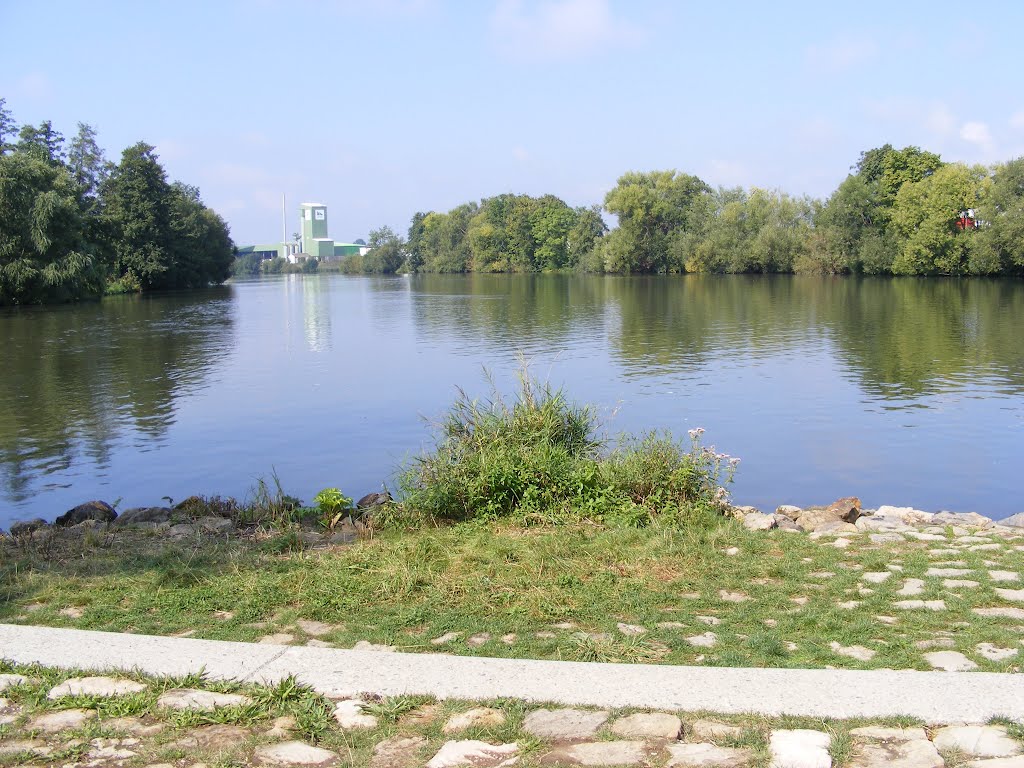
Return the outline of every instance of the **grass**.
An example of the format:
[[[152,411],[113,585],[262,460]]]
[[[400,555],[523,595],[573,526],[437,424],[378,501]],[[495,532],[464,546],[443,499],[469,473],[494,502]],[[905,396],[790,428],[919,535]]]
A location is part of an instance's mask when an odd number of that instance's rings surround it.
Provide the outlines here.
[[[47,699],[48,689],[68,678],[98,673],[30,666],[15,666],[0,660],[0,672],[23,673],[29,682],[7,689],[2,696],[22,710],[14,723],[0,726],[0,746],[14,740],[36,738],[54,750],[45,759],[26,752],[0,755],[0,766],[87,761],[91,740],[129,737],[133,727],[146,726],[150,730],[129,747],[138,755],[118,764],[130,766],[176,761],[182,758],[222,767],[250,764],[253,751],[260,745],[299,738],[340,754],[345,765],[369,766],[375,745],[391,737],[422,738],[417,756],[421,765],[450,738],[480,739],[492,743],[518,743],[523,768],[541,765],[549,745],[521,731],[523,720],[534,709],[558,705],[507,699],[479,702],[455,700],[436,701],[428,697],[363,698],[368,702],[363,711],[378,717],[377,728],[345,732],[333,721],[333,703],[290,677],[273,686],[256,686],[209,680],[194,675],[187,678],[157,678],[129,672],[111,673],[147,684],[146,691],[115,699]],[[741,728],[739,735],[715,739],[720,746],[747,747],[754,753],[751,768],[765,768],[769,763],[768,738],[773,729],[807,728],[829,732],[834,766],[848,764],[856,747],[850,730],[866,725],[913,726],[921,723],[907,717],[843,720],[788,716],[724,715],[708,712],[675,712],[684,723],[684,737],[692,740],[691,724],[698,719],[711,719]],[[253,701],[249,706],[225,708],[205,716],[159,709],[156,702],[162,692],[177,687],[200,687],[208,690],[246,694]],[[73,707],[94,709],[97,716],[78,729],[47,736],[32,729],[31,719],[39,714]],[[444,725],[452,716],[483,705],[499,710],[506,720],[500,725],[472,728],[455,737],[444,732]],[[201,732],[210,723],[242,728],[224,751],[203,750],[183,745],[181,740]],[[609,727],[614,720],[638,710],[614,708],[596,740],[614,739]],[[270,730],[282,723],[281,718],[292,718],[292,730],[283,736]],[[996,720],[1007,727],[1011,737],[1022,739],[1019,725]]]
[[[261,540],[217,538],[176,542],[122,530],[93,543],[82,541],[56,558],[25,549],[8,549],[0,568],[0,621],[168,635],[191,631],[196,638],[254,641],[272,633],[289,632],[299,644],[308,638],[295,622],[305,618],[333,625],[320,640],[345,648],[360,640],[396,646],[404,651],[529,658],[768,667],[928,668],[915,642],[945,638],[988,671],[1018,671],[1020,659],[992,662],[977,655],[974,646],[984,641],[1003,648],[1021,647],[1020,621],[973,615],[972,607],[1004,603],[983,575],[978,588],[950,590],[924,571],[944,558],[929,557],[925,541],[876,547],[862,537],[844,551],[801,534],[750,532],[722,517],[715,525],[698,528],[613,528],[583,523],[553,527],[522,527],[500,522],[478,522],[408,531],[383,531],[347,547],[276,553]],[[998,551],[963,551],[956,557],[981,575],[990,567],[1024,573],[1024,552],[1008,543]],[[925,579],[924,599],[945,599],[948,611],[899,611],[891,607],[905,576]],[[868,663],[835,654],[829,642],[870,647],[878,654]],[[904,569],[860,595],[862,572],[886,570],[890,564]],[[697,648],[685,639],[711,630],[718,636],[714,648]],[[619,623],[643,626],[648,632],[635,638],[621,633]],[[440,647],[430,642],[451,631],[459,636]],[[723,600],[722,591],[749,596],[743,603]],[[483,632],[491,636],[477,647],[466,640]],[[883,624],[876,616],[895,616],[895,624]],[[837,606],[853,599],[859,603],[847,611]],[[81,617],[60,613],[71,607],[80,609]]]

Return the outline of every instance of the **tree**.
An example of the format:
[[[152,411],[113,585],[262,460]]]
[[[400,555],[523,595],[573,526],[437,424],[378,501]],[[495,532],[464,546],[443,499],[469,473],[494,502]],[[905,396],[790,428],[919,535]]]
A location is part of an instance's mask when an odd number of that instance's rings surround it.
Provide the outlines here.
[[[369,233],[368,253],[363,257],[363,271],[368,273],[393,274],[400,269],[406,258],[405,243],[390,227],[384,226]]]
[[[230,237],[229,228],[222,218],[202,203],[198,188],[176,181],[170,188],[169,207],[172,237],[170,252],[171,257],[165,280],[165,287],[184,288],[202,287],[213,283],[221,283],[229,277],[234,256],[234,245]]]
[[[6,107],[6,100],[0,97],[0,155],[5,154],[14,148],[13,144],[8,142],[7,137],[16,135],[16,124],[11,113]]]
[[[892,269],[895,274],[920,274],[962,275],[969,273],[969,251],[973,230],[960,231],[956,224],[961,212],[978,207],[991,183],[984,168],[957,163],[947,165],[915,182],[904,183],[897,195],[892,212],[892,226],[901,239]]]
[[[79,122],[77,135],[70,142],[67,159],[67,165],[73,177],[80,188],[83,199],[90,209],[97,203],[99,190],[110,173],[110,166],[96,140],[96,130],[89,125]]]
[[[607,248],[606,264],[609,271],[664,272],[669,266],[668,252],[671,237],[701,224],[694,213],[700,208],[694,204],[712,191],[709,186],[697,177],[672,170],[646,173],[628,173],[619,178],[616,186],[605,197],[604,208],[619,217],[619,227],[604,238],[603,247]]]
[[[995,167],[991,185],[985,198],[979,203],[976,213],[980,228],[973,234],[972,251],[970,256],[972,273],[998,272],[1024,274],[1024,156]]]
[[[37,127],[26,125],[22,127],[19,133],[19,143],[15,146],[17,150],[31,154],[35,157],[51,164],[58,165],[64,162],[63,135],[53,128],[51,121],[45,120]]]
[[[578,207],[575,211],[575,221],[566,238],[567,258],[567,266],[574,267],[583,263],[589,254],[593,251],[598,240],[608,232],[608,228],[600,214],[601,208],[597,204],[590,207]]]
[[[97,295],[102,291],[101,273],[84,238],[76,185],[66,170],[29,153],[18,152],[0,156],[0,305],[74,300]]]
[[[140,142],[124,150],[121,161],[113,170],[103,189],[103,215],[114,235],[112,272],[116,278],[126,277],[137,282],[143,290],[170,287],[171,280],[168,274],[171,260],[169,245],[172,239],[170,202],[171,189],[152,145]]]

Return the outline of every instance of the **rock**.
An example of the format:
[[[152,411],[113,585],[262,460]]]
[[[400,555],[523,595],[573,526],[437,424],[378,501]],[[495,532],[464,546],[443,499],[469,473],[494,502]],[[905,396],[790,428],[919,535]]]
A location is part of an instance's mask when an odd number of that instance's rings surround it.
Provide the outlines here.
[[[955,579],[944,579],[942,583],[944,587],[951,589],[966,588],[975,588],[981,585],[979,582],[971,580]]]
[[[604,710],[590,711],[567,708],[553,710],[543,709],[533,710],[523,721],[522,730],[538,738],[553,741],[580,741],[592,738],[607,720],[610,713]]]
[[[337,765],[340,761],[339,755],[328,750],[306,744],[300,741],[291,741],[272,745],[259,746],[255,751],[255,759],[258,764],[274,766],[307,766],[315,768],[326,768]]]
[[[849,600],[851,601],[846,601],[837,603],[837,607],[843,610],[853,610],[860,606],[862,602],[854,600]]]
[[[321,637],[334,631],[338,628],[334,625],[312,620],[300,619],[296,621],[296,626],[306,634],[313,637]]]
[[[915,648],[922,650],[927,650],[933,648],[953,648],[956,644],[953,638],[943,637],[918,641],[914,643]]]
[[[617,719],[611,726],[612,733],[624,739],[649,740],[676,740],[679,736],[682,729],[682,722],[677,716],[666,713],[637,713]]]
[[[481,647],[491,640],[491,636],[490,633],[482,632],[473,635],[467,639],[467,645],[476,648]]]
[[[443,645],[451,642],[461,636],[461,632],[452,632],[446,633],[439,637],[435,638],[430,641],[431,644],[437,646]]]
[[[998,521],[999,525],[1009,527],[1015,527],[1024,528],[1024,512],[1021,512],[1004,519]]]
[[[989,570],[988,574],[991,580],[997,582],[1019,581],[1020,577],[1019,573],[1011,571],[1001,570]]]
[[[21,685],[29,681],[25,676],[18,674],[0,674],[0,693],[11,687]]]
[[[97,738],[90,741],[90,748],[87,753],[87,757],[95,761],[108,761],[121,762],[137,756],[137,752],[128,748],[140,744],[138,739],[133,738],[123,739],[111,739]]]
[[[686,624],[676,621],[662,621],[664,622],[659,622],[655,625],[658,629],[669,630],[674,630],[686,628]]]
[[[252,701],[247,695],[220,693],[196,689],[171,689],[160,696],[157,701],[157,707],[168,709],[208,711],[223,707],[248,705]]]
[[[836,654],[862,661],[869,661],[876,655],[876,651],[863,646],[857,645],[846,647],[835,641],[831,641],[830,647]]]
[[[364,712],[367,702],[357,699],[350,699],[338,702],[335,707],[334,718],[344,730],[351,730],[376,728],[379,720],[374,716]]]
[[[1006,607],[991,607],[987,608],[973,608],[972,612],[977,615],[992,618],[1007,618],[1024,620],[1024,609],[1020,608]]]
[[[551,751],[543,756],[540,761],[542,765],[605,766],[628,766],[647,765],[649,757],[655,756],[658,750],[651,750],[642,741],[599,741],[563,746]]]
[[[713,647],[717,642],[717,635],[713,632],[709,631],[702,634],[685,638],[690,645],[697,647]]]
[[[365,640],[362,640],[357,642],[353,645],[352,650],[361,651],[366,651],[382,653],[393,653],[399,651],[396,647],[388,645],[371,643]]]
[[[688,730],[694,739],[702,741],[736,738],[740,737],[743,731],[742,727],[730,725],[716,721],[710,720],[699,719],[690,724]]]
[[[718,592],[720,599],[726,602],[737,603],[744,602],[751,599],[750,596],[740,592],[729,591],[723,589]]]
[[[443,728],[443,733],[447,735],[460,732],[473,727],[493,727],[503,725],[507,721],[504,713],[499,710],[491,708],[475,708],[462,713],[454,715],[448,719]]]
[[[185,523],[182,523],[171,526],[167,531],[167,536],[174,539],[187,538],[195,535],[198,529],[193,525]]]
[[[472,766],[472,768],[503,768],[514,765],[518,759],[518,747],[517,743],[493,745],[485,742],[468,740],[469,741],[447,741],[425,766],[429,768],[454,768],[458,766]]]
[[[162,723],[146,723],[138,717],[121,717],[103,721],[105,726],[112,731],[128,733],[133,736],[153,736],[163,731],[165,727]]]
[[[265,732],[266,737],[276,739],[282,739],[286,738],[297,729],[297,723],[294,717],[290,716],[283,716],[275,719],[270,729]]]
[[[899,507],[884,505],[875,510],[869,517],[862,517],[856,521],[859,528],[862,521],[872,521],[886,524],[891,527],[906,527],[928,525],[933,521],[934,514],[909,507]]]
[[[788,532],[800,532],[802,530],[797,522],[789,517],[781,515],[775,515],[776,529]]]
[[[20,707],[9,700],[5,698],[0,698],[0,725],[6,725],[15,722],[19,717],[22,711]]]
[[[943,611],[947,609],[943,600],[905,600],[893,603],[893,607],[902,610],[909,610],[924,609],[934,611]]]
[[[872,726],[851,729],[850,734],[854,738],[887,741],[906,741],[927,739],[927,735],[923,728],[917,727],[900,728],[896,727]]]
[[[905,536],[921,541],[930,541],[943,542],[947,541],[946,536],[939,533],[932,533],[917,531],[903,531]]]
[[[735,556],[740,553],[740,549],[734,546],[725,549],[724,552],[727,556]]]
[[[999,662],[1017,656],[1020,650],[1016,648],[1001,648],[988,643],[979,643],[976,647],[977,653],[988,660]]]
[[[62,608],[58,612],[58,614],[69,618],[76,619],[81,618],[85,612],[83,608],[75,606]]]
[[[916,596],[922,594],[924,591],[925,582],[921,579],[913,578],[906,578],[901,589],[896,592],[897,595],[904,596]]]
[[[165,507],[139,507],[126,510],[118,516],[114,522],[118,526],[130,526],[146,524],[157,524],[166,523],[170,521],[172,513],[172,509]]]
[[[777,506],[775,513],[778,515],[786,517],[794,521],[798,520],[803,511],[800,507],[793,505],[784,505]]]
[[[885,740],[880,743],[865,744],[855,748],[852,758],[848,764],[849,768],[944,768],[945,764],[935,745],[925,738],[913,739]]]
[[[619,622],[617,624],[617,628],[620,633],[626,636],[639,636],[647,633],[647,629],[645,627]]]
[[[210,752],[228,752],[235,749],[251,735],[246,729],[236,725],[205,725],[198,728],[194,728],[173,743],[176,749],[183,750],[202,750]]]
[[[706,743],[696,743],[694,744],[672,744],[667,747],[670,756],[666,766],[670,768],[677,766],[682,766],[686,768],[739,768],[753,761],[753,750],[722,747]]]
[[[769,743],[771,757],[770,768],[831,768],[832,762],[828,752],[831,741],[829,734],[820,731],[804,729],[778,730],[771,732]]]
[[[195,525],[203,532],[213,534],[225,534],[235,529],[234,522],[229,518],[217,516],[206,516],[195,521]]]
[[[977,664],[959,652],[951,651],[938,651],[924,654],[925,661],[934,668],[950,672],[969,671],[977,668]]]
[[[1006,600],[1017,602],[1024,602],[1024,589],[1016,590],[997,588],[995,590],[996,595]]]
[[[34,518],[34,519],[23,521],[17,521],[11,524],[9,530],[10,537],[17,538],[28,536],[39,530],[49,527],[49,523],[41,518]]]
[[[887,570],[882,572],[866,572],[861,575],[862,579],[871,583],[879,584],[887,580],[892,576],[892,572]]]
[[[12,741],[0,741],[0,756],[7,756],[22,753],[28,753],[38,757],[45,757],[51,754],[53,749],[40,740],[14,740]]]
[[[925,576],[938,577],[945,577],[949,578],[966,576],[972,573],[971,569],[953,568],[945,568],[931,567],[925,572]]]
[[[334,647],[332,643],[324,641],[314,638],[308,640],[305,644],[306,647],[323,648],[329,648]]]
[[[55,527],[61,528],[73,526],[88,520],[93,520],[104,523],[112,523],[118,515],[112,506],[102,501],[94,500],[77,506],[57,517],[54,523]]]
[[[712,626],[716,626],[722,624],[722,620],[720,618],[713,616],[694,616],[693,618],[702,623]]]
[[[773,529],[778,526],[778,522],[774,516],[755,511],[746,513],[743,518],[743,525],[747,530],[758,531],[764,531]]]
[[[360,498],[356,503],[356,508],[360,510],[366,510],[386,504],[393,500],[389,492],[385,490],[384,492],[370,493]]]
[[[96,717],[96,712],[83,709],[68,709],[41,714],[33,718],[28,725],[28,731],[40,731],[46,733],[55,733],[63,730],[79,728]]]
[[[94,677],[74,678],[69,679],[51,689],[47,694],[47,698],[53,700],[68,696],[86,696],[109,697],[121,696],[146,690],[148,686],[142,683],[129,680],[100,676]]]
[[[428,744],[428,739],[421,736],[404,737],[400,736],[395,736],[377,744],[374,748],[370,763],[368,768],[412,768],[413,764],[420,762],[419,757],[420,750]]]
[[[933,515],[931,522],[936,525],[955,525],[985,528],[990,527],[994,522],[989,518],[974,512],[959,513],[943,511]]]
[[[796,521],[801,528],[806,531],[843,530],[845,529],[833,527],[837,523],[853,524],[860,515],[861,501],[855,497],[848,497],[836,501],[824,508],[814,507],[803,510]]]
[[[950,726],[938,729],[933,736],[933,742],[939,750],[956,750],[973,757],[1009,757],[1021,754],[1022,748],[1019,743],[1008,735],[1006,727],[999,725],[968,725],[964,726]]]

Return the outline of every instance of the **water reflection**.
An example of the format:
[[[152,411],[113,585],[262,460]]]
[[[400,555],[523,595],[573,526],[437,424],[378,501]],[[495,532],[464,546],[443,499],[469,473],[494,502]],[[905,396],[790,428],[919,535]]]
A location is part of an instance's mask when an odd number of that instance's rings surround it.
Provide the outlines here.
[[[0,382],[0,486],[5,497],[16,502],[25,499],[50,477],[84,461],[101,474],[109,468],[113,444],[130,437],[139,451],[159,448],[175,418],[175,399],[201,384],[232,335],[231,288],[221,289],[153,299],[136,297],[114,298],[97,304],[4,312],[0,317],[4,367]]]

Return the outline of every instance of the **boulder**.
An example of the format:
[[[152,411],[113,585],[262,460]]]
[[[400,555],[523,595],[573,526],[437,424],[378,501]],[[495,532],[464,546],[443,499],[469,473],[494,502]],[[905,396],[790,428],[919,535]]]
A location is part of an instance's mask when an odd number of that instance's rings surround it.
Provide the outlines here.
[[[79,524],[87,520],[93,520],[104,523],[111,523],[117,518],[117,514],[113,507],[103,501],[95,500],[78,505],[57,518],[53,524],[57,527],[68,527]]]
[[[543,709],[534,710],[524,719],[522,729],[536,738],[555,741],[582,741],[593,737],[608,718],[609,713],[603,710],[593,711],[565,708],[553,710]]]
[[[803,509],[797,506],[784,504],[777,507],[776,514],[783,516],[795,521],[799,519],[803,511]]]
[[[385,491],[376,493],[370,493],[360,498],[356,503],[356,508],[360,510],[368,510],[383,505],[392,501],[392,498],[389,492]]]
[[[1024,512],[1020,512],[997,522],[999,525],[1009,527],[1015,527],[1024,528]]]
[[[935,525],[946,525],[965,526],[986,528],[992,525],[993,521],[989,518],[974,512],[960,513],[954,512],[942,511],[933,516],[931,522]]]
[[[743,518],[743,524],[744,528],[754,531],[762,531],[774,529],[779,525],[774,515],[765,514],[755,511],[746,513]]]
[[[861,501],[855,497],[847,497],[836,501],[826,507],[813,507],[803,510],[797,520],[798,525],[805,531],[850,530],[842,524],[854,524],[861,514]]]
[[[476,768],[503,768],[514,765],[518,762],[518,744],[514,743],[494,745],[486,742],[471,740],[463,741],[447,741],[435,755],[426,764],[426,768],[453,768],[457,766],[472,766]]]
[[[172,510],[165,507],[140,507],[138,508],[130,508],[117,517],[115,524],[120,526],[170,522]]]
[[[11,524],[9,531],[10,535],[16,538],[29,535],[50,525],[42,517],[29,520],[23,521],[17,521]]]

